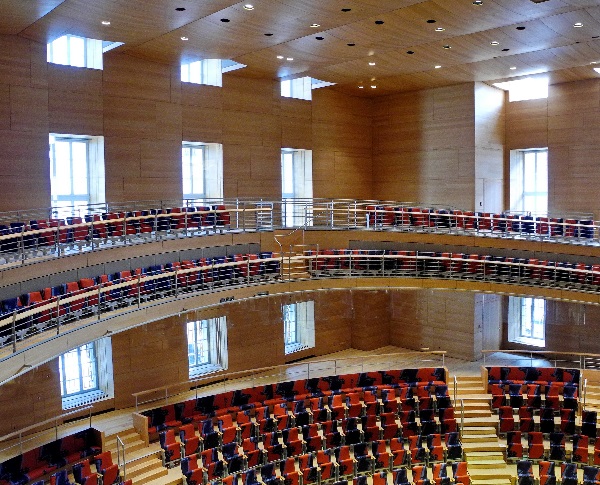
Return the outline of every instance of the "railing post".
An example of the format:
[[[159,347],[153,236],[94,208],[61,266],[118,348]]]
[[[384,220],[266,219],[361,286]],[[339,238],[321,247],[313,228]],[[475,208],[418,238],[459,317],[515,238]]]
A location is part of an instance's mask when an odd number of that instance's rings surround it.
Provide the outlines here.
[[[582,410],[585,410],[587,393],[587,378],[585,378],[584,380],[584,384],[583,401]]]
[[[455,374],[454,377],[454,382],[453,397],[453,403],[454,407],[456,405],[457,387],[457,378]]]
[[[13,345],[13,353],[16,353],[16,318],[17,310],[15,309],[13,313],[13,316],[11,326]]]
[[[463,435],[464,431],[464,421],[465,417],[464,412],[464,400],[461,399],[461,433],[460,431],[461,436]]]

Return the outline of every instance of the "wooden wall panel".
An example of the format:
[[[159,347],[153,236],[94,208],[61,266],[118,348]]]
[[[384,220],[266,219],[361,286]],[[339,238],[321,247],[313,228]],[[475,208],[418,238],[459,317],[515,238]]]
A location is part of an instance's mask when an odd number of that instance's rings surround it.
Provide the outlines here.
[[[374,101],[373,120],[374,125],[373,146],[374,198],[390,199],[430,203],[442,203],[469,209],[475,205],[475,180],[474,176],[475,158],[475,92],[473,83],[421,91],[417,93],[403,93],[378,98]]]
[[[377,348],[383,347],[389,344],[390,326],[389,312],[390,302],[390,292],[383,290],[367,290],[357,294],[354,303],[354,320],[352,326],[352,347],[361,350],[373,350]]]

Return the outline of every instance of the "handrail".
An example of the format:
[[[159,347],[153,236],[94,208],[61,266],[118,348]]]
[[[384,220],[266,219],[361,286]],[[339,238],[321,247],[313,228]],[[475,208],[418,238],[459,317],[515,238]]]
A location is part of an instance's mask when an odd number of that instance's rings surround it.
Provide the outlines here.
[[[453,393],[453,401],[454,405],[456,403],[457,389],[457,377],[458,376],[454,375],[453,380],[454,384]]]
[[[585,410],[586,405],[587,389],[587,383],[588,379],[586,378],[584,379],[583,392],[583,397],[582,410]]]
[[[23,434],[27,432],[45,425],[54,422],[55,435],[55,439],[58,439],[58,421],[64,418],[72,415],[81,413],[83,411],[89,410],[89,426],[92,427],[92,412],[93,406],[84,406],[59,415],[38,423],[34,424],[0,437],[0,443],[7,441],[15,437],[19,437],[19,442],[2,449],[0,449],[0,453],[19,445],[21,455],[23,452]],[[40,432],[47,432],[49,429],[45,429]],[[24,441],[29,441],[35,438],[30,438]]]
[[[460,402],[461,406],[461,428],[460,435],[462,436],[464,432],[465,411],[464,406],[464,401],[462,398]]]
[[[570,361],[571,364],[577,364],[580,370],[586,370],[586,359],[600,359],[600,354],[563,351],[532,350],[520,349],[501,349],[493,350],[487,349],[481,351],[483,355],[483,365],[486,366],[486,355],[495,353],[522,354],[529,354],[529,358],[533,366],[533,355],[548,356],[554,356],[558,357],[562,356],[567,357],[576,357],[579,359]],[[548,360],[554,360],[554,367],[557,367],[558,360],[557,358]]]
[[[111,281],[37,303],[0,316],[0,348],[12,346],[13,353],[17,351],[17,341],[25,341],[29,336],[54,328],[60,333],[64,320],[71,317],[72,307],[80,306],[100,321],[102,312],[113,312],[135,305],[140,308],[143,301],[156,301],[163,297],[178,298],[184,293],[179,283],[180,278],[194,280],[187,286],[197,293],[215,291],[229,285],[249,285],[269,283],[281,279],[280,256],[269,257],[217,263],[213,260],[193,267],[168,269],[150,274],[133,275],[122,280]],[[441,256],[428,252],[393,251],[399,254],[385,254],[381,251],[355,250],[339,250],[339,254],[327,254],[323,251],[305,251],[304,255],[290,256],[289,263],[304,264],[309,273],[298,277],[315,279],[363,276],[374,277],[401,277],[469,281],[481,283],[524,285],[532,288],[541,285],[545,288],[600,295],[600,264],[582,270],[575,262],[574,267],[507,261],[493,260],[483,255],[470,255],[466,258],[455,255]],[[266,269],[271,263],[279,267]]]
[[[123,474],[123,481],[127,480],[126,479],[126,465],[125,444],[117,433],[116,437],[117,445],[117,459],[119,470],[122,465]],[[122,461],[120,460],[122,455]]]
[[[146,404],[163,399],[163,397],[140,402],[139,399],[142,396],[164,392],[165,406],[169,403],[168,398],[182,394],[182,391],[169,395],[168,391],[172,388],[181,388],[185,386],[188,388],[184,393],[188,392],[191,387],[195,388],[197,397],[198,387],[202,385],[205,380],[209,386],[213,380],[230,380],[237,377],[246,377],[249,375],[260,375],[264,379],[264,372],[272,371],[274,375],[277,371],[289,369],[290,364],[284,364],[282,365],[271,366],[226,373],[214,373],[196,378],[174,383],[159,387],[136,392],[131,394],[135,399],[135,407],[137,412],[140,405]],[[396,358],[404,356],[419,355],[438,355],[442,357],[442,368],[445,364],[445,356],[448,351],[405,351],[403,352],[398,352],[379,354],[370,354],[367,356],[344,357],[333,359],[312,360],[293,364],[295,366],[305,365],[309,367],[312,365],[334,362],[334,374],[337,374],[338,361],[374,359],[385,357],[392,357]]]
[[[388,230],[429,233],[460,234],[499,238],[523,238],[528,240],[555,241],[567,244],[600,244],[600,221],[594,221],[592,214],[574,213],[549,217],[545,213],[535,220],[531,214],[522,215],[511,212],[496,214],[459,210],[449,206],[377,200],[327,199],[290,199],[270,201],[238,198],[228,199],[154,201],[111,203],[73,209],[73,216],[81,219],[66,225],[63,219],[52,219],[52,208],[4,213],[0,213],[0,243],[0,255],[4,256],[5,262],[18,262],[22,264],[33,257],[40,259],[40,252],[51,252],[47,257],[59,256],[75,246],[79,250],[96,250],[115,243],[128,244],[149,239],[160,240],[168,236],[186,237],[201,236],[207,232],[254,231],[284,228],[289,229],[281,216],[290,206],[302,208],[304,214],[296,228],[319,228]],[[30,226],[31,221],[44,222],[45,227],[35,228]],[[111,226],[116,234],[100,235]],[[258,216],[265,213],[267,217]]]

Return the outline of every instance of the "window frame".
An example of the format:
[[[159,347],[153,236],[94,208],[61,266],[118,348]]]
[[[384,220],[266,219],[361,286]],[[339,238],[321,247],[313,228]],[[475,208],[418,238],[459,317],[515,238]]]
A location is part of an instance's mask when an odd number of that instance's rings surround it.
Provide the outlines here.
[[[185,323],[189,378],[192,379],[204,375],[228,369],[227,320],[225,316],[211,318],[198,320],[192,320]],[[196,357],[192,365],[190,355],[197,356],[200,341],[206,348],[206,360],[199,362]],[[198,328],[205,329],[205,335],[198,340],[199,333]]]
[[[314,300],[308,300],[306,301],[297,302],[282,305],[283,334],[284,346],[284,354],[288,355],[315,347]]]
[[[524,297],[517,297],[509,296],[508,311],[508,342],[515,343],[538,347],[545,348],[545,331],[547,316],[547,304],[546,300],[540,298]]]
[[[541,216],[546,216],[548,213],[548,189],[549,185],[548,174],[548,147],[544,148],[536,148],[511,150],[510,155],[510,208],[511,212],[523,213]],[[530,191],[527,190],[527,180],[531,180],[531,177],[525,177],[528,170],[529,159],[531,155],[535,156],[534,162],[535,182],[536,190]],[[526,200],[531,199],[532,197],[534,201],[533,206],[526,204]],[[545,174],[545,179],[541,181],[541,174]],[[543,155],[542,160],[540,156]]]
[[[313,221],[312,199],[313,195],[312,162],[312,150],[285,148],[281,148],[281,185],[282,197],[281,218],[283,227],[313,226]],[[291,164],[285,163],[289,157],[291,153]],[[291,183],[292,188],[292,192],[286,191]],[[286,165],[292,165],[287,168]]]

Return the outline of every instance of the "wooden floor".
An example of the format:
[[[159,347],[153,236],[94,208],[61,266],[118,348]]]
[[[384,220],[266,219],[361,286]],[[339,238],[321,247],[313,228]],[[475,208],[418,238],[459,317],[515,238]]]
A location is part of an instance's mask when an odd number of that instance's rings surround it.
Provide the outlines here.
[[[443,363],[440,357],[424,353],[392,358],[377,355],[402,352],[407,350],[397,347],[389,346],[368,352],[351,349],[289,365],[286,369],[275,374],[266,372],[251,378],[236,379],[205,387],[198,391],[198,396],[209,395],[230,390],[285,380],[294,380],[312,377],[384,369],[436,366],[443,365],[448,368],[450,379],[456,376],[480,376],[483,360],[471,362],[447,357]],[[65,424],[24,438],[21,445],[18,439],[0,442],[0,462],[60,437],[66,436],[90,427],[90,419],[86,418]],[[91,426],[109,435],[132,428],[133,407],[91,416]],[[508,354],[497,353],[486,357],[486,365],[548,365],[546,361],[520,357]],[[193,391],[178,396],[169,402],[180,401],[194,397],[197,393]],[[145,405],[138,410],[150,409],[162,405],[162,400]]]

